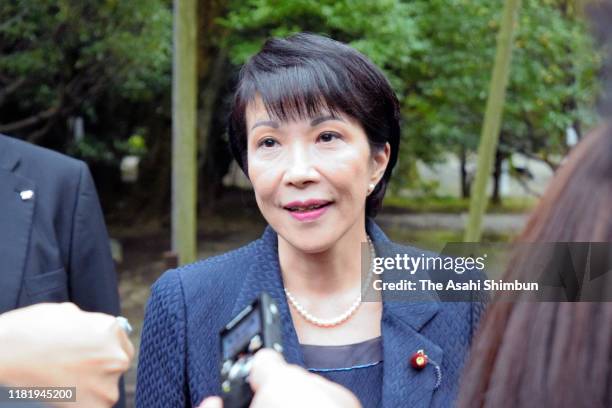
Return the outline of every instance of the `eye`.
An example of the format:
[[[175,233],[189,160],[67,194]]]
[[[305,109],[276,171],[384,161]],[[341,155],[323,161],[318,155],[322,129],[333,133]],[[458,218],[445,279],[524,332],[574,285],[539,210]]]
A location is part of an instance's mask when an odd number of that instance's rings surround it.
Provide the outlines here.
[[[331,142],[336,139],[340,139],[341,137],[338,133],[332,132],[324,132],[319,135],[319,140],[324,143],[328,143]]]
[[[270,148],[275,147],[278,143],[276,140],[270,137],[266,137],[258,143],[258,147]]]

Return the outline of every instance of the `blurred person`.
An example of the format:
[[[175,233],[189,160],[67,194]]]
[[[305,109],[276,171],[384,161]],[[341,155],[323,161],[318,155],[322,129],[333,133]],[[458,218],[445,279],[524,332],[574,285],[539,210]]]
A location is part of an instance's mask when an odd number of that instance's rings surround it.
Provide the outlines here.
[[[572,303],[564,302],[535,303],[531,302],[493,303],[488,308],[473,345],[470,358],[461,380],[459,407],[612,407],[612,303],[595,299],[609,299],[612,288],[611,260],[608,252],[608,264],[602,263],[602,272],[595,280],[591,274],[577,293],[577,300],[587,298],[589,302]],[[607,0],[590,3],[586,13],[594,24],[595,36],[608,54],[602,70],[605,88],[599,110],[608,121],[584,137],[574,148],[555,175],[519,238],[518,242],[595,242],[612,243],[612,28],[612,1]],[[507,279],[522,279],[535,272],[527,267],[508,269]],[[521,261],[526,267],[534,259],[525,259]]]
[[[58,302],[71,301],[84,310],[118,315],[119,305],[117,281],[104,220],[93,181],[85,163],[49,150],[0,134],[0,233],[0,285],[2,292],[0,299],[0,313],[39,302]]]
[[[220,395],[220,329],[262,292],[267,292],[278,304],[281,316],[284,357],[289,364],[297,365],[341,385],[354,393],[364,407],[429,406],[450,406],[455,399],[459,374],[483,305],[478,303],[429,301],[421,302],[361,302],[361,244],[366,242],[374,253],[376,244],[391,244],[373,219],[381,205],[398,153],[400,132],[398,99],[381,71],[363,55],[344,44],[314,34],[298,34],[285,39],[270,39],[242,69],[229,122],[230,143],[234,156],[252,183],[258,207],[269,225],[259,240],[232,252],[166,272],[154,285],[146,310],[138,368],[136,406],[184,407],[197,405],[207,396]],[[421,349],[436,363],[417,369],[409,361]],[[272,382],[277,393],[284,393],[283,382]],[[284,406],[293,406],[305,396],[295,393],[294,402]],[[420,256],[423,252],[411,247],[411,256]],[[307,372],[291,369],[309,378]]]
[[[84,312],[71,303],[43,303],[0,314],[0,386],[13,387],[75,387],[76,402],[52,403],[56,406],[93,408],[111,407],[119,398],[119,377],[128,369],[135,350],[115,317],[103,313]],[[22,406],[23,400],[5,403],[0,402],[0,406]]]
[[[72,302],[85,311],[106,313],[115,316],[119,314],[119,301],[117,279],[104,219],[94,184],[87,165],[83,162],[44,148],[37,146],[0,134],[0,313],[42,302]],[[122,398],[117,406],[122,407],[124,403]]]
[[[475,339],[465,372],[462,377],[458,407],[612,407],[612,302],[522,302],[520,297],[514,302],[498,302],[490,305]],[[612,125],[608,123],[589,134],[576,146],[551,182],[545,194],[532,214],[518,242],[612,242]],[[508,269],[504,280],[527,280],[538,271],[528,267],[535,258],[520,260],[520,266]],[[598,278],[599,293],[607,295],[612,288],[612,272],[608,272]]]

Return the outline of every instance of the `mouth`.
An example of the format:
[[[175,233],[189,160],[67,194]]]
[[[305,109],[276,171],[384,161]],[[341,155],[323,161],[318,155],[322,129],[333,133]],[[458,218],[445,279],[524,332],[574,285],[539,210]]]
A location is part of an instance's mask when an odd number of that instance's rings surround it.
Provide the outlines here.
[[[327,209],[334,202],[325,200],[307,200],[309,201],[301,202],[295,201],[288,204],[283,207],[285,209],[289,212],[291,216],[299,221],[311,221],[317,219],[325,213]]]
[[[299,213],[303,213],[312,211],[320,209],[328,206],[332,204],[332,201],[320,200],[309,200],[305,202],[301,202],[295,201],[290,203],[284,206],[283,208],[291,212]]]

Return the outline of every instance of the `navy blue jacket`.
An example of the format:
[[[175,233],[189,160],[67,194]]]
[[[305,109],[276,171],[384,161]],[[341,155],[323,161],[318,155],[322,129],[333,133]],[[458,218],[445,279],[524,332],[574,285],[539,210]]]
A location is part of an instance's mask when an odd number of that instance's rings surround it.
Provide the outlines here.
[[[0,134],[0,313],[17,308],[37,303],[70,301],[78,305],[81,309],[117,315],[119,311],[117,280],[103,217],[93,181],[85,163],[46,149]]]
[[[0,134],[0,313],[42,302],[73,302],[83,310],[118,315],[120,311],[117,278],[111,254],[107,232],[95,187],[87,165],[83,162],[37,146]],[[123,383],[120,383],[120,400],[114,407],[125,406]]]
[[[303,358],[284,293],[278,258],[276,234],[269,226],[261,238],[239,249],[167,272],[155,283],[147,307],[141,341],[138,369],[136,407],[195,407],[207,396],[220,394],[219,366],[220,358],[219,330],[264,290],[275,299],[281,312],[284,355],[288,362],[304,366]],[[471,338],[482,310],[482,303],[446,303],[438,301],[433,294],[430,301],[402,302],[384,301],[381,326],[383,342],[383,363],[382,400],[375,405],[385,407],[451,407],[458,389],[458,377],[469,347]],[[430,364],[420,371],[413,369],[408,361],[414,352],[421,349],[441,367],[442,381],[436,389],[437,378],[434,366]],[[374,243],[389,242],[385,234],[369,219],[366,227]],[[416,257],[423,252],[413,249]]]

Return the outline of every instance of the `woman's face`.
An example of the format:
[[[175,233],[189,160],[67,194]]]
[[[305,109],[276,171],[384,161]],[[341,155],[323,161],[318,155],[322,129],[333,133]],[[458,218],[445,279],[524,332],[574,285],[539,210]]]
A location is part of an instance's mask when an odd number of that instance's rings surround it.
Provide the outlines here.
[[[358,122],[345,115],[335,117],[324,113],[307,120],[280,122],[271,119],[260,98],[248,106],[246,113],[248,138],[248,173],[254,188],[257,203],[264,217],[279,235],[279,239],[283,239],[296,248],[309,253],[324,251],[350,230],[360,234],[355,228],[364,228],[365,203],[370,183],[376,185],[383,175],[389,158],[390,148],[388,143],[380,152],[371,152],[366,134]]]

